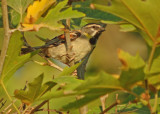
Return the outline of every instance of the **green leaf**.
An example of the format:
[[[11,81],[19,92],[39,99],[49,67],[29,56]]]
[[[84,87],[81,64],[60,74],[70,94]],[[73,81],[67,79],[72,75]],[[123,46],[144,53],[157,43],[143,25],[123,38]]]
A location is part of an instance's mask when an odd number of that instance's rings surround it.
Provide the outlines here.
[[[98,99],[102,96],[108,94],[106,93],[110,93],[116,91],[114,89],[102,88],[93,88],[95,89],[91,89],[83,94],[82,96],[85,96],[81,98],[76,101],[72,102],[68,104],[63,107],[64,110],[77,109],[87,104],[92,102],[97,99]]]
[[[76,64],[75,65],[70,67],[66,66],[60,74],[59,76],[65,76],[70,75],[80,66],[82,62]]]
[[[140,54],[136,54],[136,56],[132,56],[128,53],[123,51],[124,50],[119,49],[118,51],[118,55],[119,59],[121,62],[124,69],[129,69],[127,68],[135,69],[143,67],[145,64],[144,60],[138,55]]]
[[[153,62],[151,66],[150,72],[149,73],[151,74],[160,73],[160,56],[156,57],[153,61]]]
[[[145,63],[141,57],[137,54],[136,56],[132,56],[128,53],[121,50],[118,51],[118,56],[123,66],[119,81],[120,81],[121,85],[125,88],[129,88],[134,84],[139,81],[145,80],[144,79],[145,76],[144,71],[144,67]]]
[[[138,0],[112,0],[110,5],[107,4],[107,0],[93,0],[93,1],[95,8],[103,11],[106,12],[113,14],[125,20],[139,28],[147,33],[148,36],[153,38],[156,37],[160,22],[160,11],[159,9],[160,5],[160,1],[158,0]]]
[[[67,96],[75,95],[74,89],[78,86],[84,81],[82,80],[76,79],[76,77],[68,76],[63,76],[56,78],[52,81],[58,84],[51,90],[51,91],[47,93],[39,99],[42,100],[46,100],[54,98],[59,98]]]
[[[153,86],[158,90],[160,90],[160,74],[156,74],[158,75],[153,75],[152,77],[148,77],[148,80],[149,84],[155,85]]]
[[[22,16],[23,14],[26,10],[28,6],[33,0],[7,0],[8,7],[9,6],[12,8]]]
[[[54,79],[54,81],[60,85],[61,85],[60,88],[58,87],[59,90],[55,89],[54,90],[52,89],[51,93],[44,97],[42,97],[43,99],[50,98],[48,99],[54,98],[58,98],[71,96],[80,95],[84,95],[84,97],[76,101],[72,102],[62,108],[66,109],[64,110],[72,109],[76,109],[97,99],[101,96],[106,94],[109,93],[113,92],[117,90],[121,90],[123,89],[120,84],[118,79],[116,79],[111,75],[107,74],[103,72],[100,73],[100,74],[95,77],[89,78],[88,79],[83,81],[84,80],[79,80],[72,77],[63,77]]]
[[[133,25],[129,24],[123,24],[121,25],[120,26],[120,31],[125,32],[132,32],[136,30],[136,29]]]
[[[104,72],[102,72],[97,75],[97,76],[89,78],[86,80],[74,90],[78,91],[87,89],[96,88],[104,88],[115,89],[113,90],[118,89],[122,89],[120,84],[119,80],[115,78],[111,75]]]
[[[122,20],[120,18],[113,15],[109,13],[106,13],[102,11],[95,9],[91,9],[90,5],[92,1],[93,0],[85,0],[87,1],[79,2],[75,2],[72,4],[73,8],[74,9],[75,9],[86,14],[85,18],[86,17],[91,18],[93,19],[104,20],[112,21],[116,22]],[[97,15],[94,15],[95,14]]]
[[[20,14],[15,11],[16,10],[12,10],[10,11],[11,17],[11,24],[12,22],[13,26],[17,26],[19,24],[20,20]]]
[[[128,89],[129,88],[137,82],[142,81],[144,80],[145,76],[144,71],[144,67],[136,69],[130,69],[126,71],[125,70],[123,71],[122,72],[120,76],[120,79],[119,80],[121,84],[123,87]]]
[[[16,98],[20,99],[23,103],[27,104],[31,104],[36,100],[39,98],[53,87],[57,84],[53,82],[50,82],[52,81],[46,83],[42,86],[43,77],[44,77],[42,73],[41,75],[34,79],[34,81],[28,84],[28,91],[20,90],[15,90],[14,94]]]
[[[105,94],[104,90],[105,92],[105,89],[100,90],[102,89],[97,89],[98,91],[93,91],[96,93],[97,92],[97,94],[87,95],[84,97],[76,101],[72,102],[68,104],[63,107],[64,110],[77,109],[91,102],[92,101],[96,100],[96,99]]]
[[[151,114],[151,113],[148,107],[145,106],[141,103],[132,103],[128,105],[126,104],[125,103],[124,109],[123,107],[120,111],[119,109],[120,113],[125,114]],[[127,105],[127,107],[125,106]],[[120,106],[119,105],[119,107],[120,107]],[[121,107],[122,107],[122,106],[121,105]],[[125,107],[126,107],[126,108],[125,109]]]
[[[25,55],[21,55],[20,57],[21,50],[21,46],[23,45],[22,39],[21,41],[22,34],[19,32],[18,31],[14,32],[11,36],[11,37],[8,48],[7,53],[7,54],[4,65],[3,69],[2,74],[1,80],[8,81],[15,72],[23,65],[25,64],[23,63],[26,63],[29,59],[31,57],[35,54],[31,53]]]
[[[75,10],[72,10],[72,7],[71,7],[64,9],[67,4],[67,2],[69,1],[65,0],[61,2],[56,5],[53,9],[49,10],[48,14],[46,16],[42,21],[42,23],[43,23],[51,27],[56,28],[61,28],[63,27],[62,24],[58,23],[60,20],[74,18],[84,17],[86,15],[82,13]]]

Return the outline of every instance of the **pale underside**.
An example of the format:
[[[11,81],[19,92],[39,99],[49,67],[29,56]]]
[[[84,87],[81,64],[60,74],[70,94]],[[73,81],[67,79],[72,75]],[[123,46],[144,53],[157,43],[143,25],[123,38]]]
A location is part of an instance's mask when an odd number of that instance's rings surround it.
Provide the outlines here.
[[[74,53],[74,61],[77,62],[78,62],[82,59],[91,51],[92,47],[87,38],[77,38],[77,39],[72,42],[71,41],[72,47],[72,49]],[[64,63],[68,63],[68,60],[66,56],[67,55],[66,48],[64,44],[62,44],[60,45],[55,47],[53,46],[49,46],[51,47],[46,49],[48,50],[45,50],[46,55],[60,61]]]

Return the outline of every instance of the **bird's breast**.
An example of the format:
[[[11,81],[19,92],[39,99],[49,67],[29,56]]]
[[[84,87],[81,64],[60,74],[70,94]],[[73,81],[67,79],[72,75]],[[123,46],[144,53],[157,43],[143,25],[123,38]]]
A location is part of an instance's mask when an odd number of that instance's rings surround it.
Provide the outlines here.
[[[72,49],[74,53],[74,55],[75,59],[74,57],[75,62],[77,62],[84,58],[91,50],[92,48],[91,44],[90,44],[88,39],[82,38],[77,38],[77,39],[71,42],[72,46]],[[61,44],[61,45],[54,47],[55,46],[50,46],[50,47],[45,49],[44,51],[45,55],[49,56],[50,57],[58,60],[64,63],[67,63],[68,61],[67,57],[65,56],[67,55],[66,48],[65,44]]]

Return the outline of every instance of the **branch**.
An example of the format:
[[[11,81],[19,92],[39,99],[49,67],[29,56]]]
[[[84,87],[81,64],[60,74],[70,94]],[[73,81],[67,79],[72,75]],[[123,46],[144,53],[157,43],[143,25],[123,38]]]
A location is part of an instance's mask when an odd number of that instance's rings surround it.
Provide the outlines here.
[[[4,36],[2,49],[0,57],[0,83],[5,92],[9,99],[12,103],[13,107],[15,108],[18,113],[20,113],[18,109],[15,104],[14,104],[12,99],[8,93],[8,91],[6,89],[5,85],[3,84],[2,73],[3,68],[4,64],[7,51],[9,44],[10,37],[11,35],[9,27],[8,15],[7,2],[6,0],[1,0],[2,10],[3,24],[4,32]]]
[[[68,60],[69,66],[73,66],[74,64],[74,56],[73,58],[74,53],[73,55],[74,52],[73,52],[71,43],[69,30],[70,26],[70,19],[68,19],[66,20],[67,28],[65,32],[66,42],[66,47],[68,59],[69,61]]]
[[[30,114],[34,114],[34,112],[35,112],[39,109],[45,104],[49,101],[47,100],[44,101],[33,109],[34,110],[31,110]]]
[[[2,8],[2,13],[3,21],[4,35],[3,43],[0,59],[0,79],[2,76],[2,72],[5,59],[8,47],[10,38],[10,33],[9,26],[8,17],[7,2],[6,0],[1,0]]]
[[[102,112],[99,114],[103,114],[113,108],[113,107],[118,105],[119,103],[120,105],[120,100],[118,100],[110,106]]]

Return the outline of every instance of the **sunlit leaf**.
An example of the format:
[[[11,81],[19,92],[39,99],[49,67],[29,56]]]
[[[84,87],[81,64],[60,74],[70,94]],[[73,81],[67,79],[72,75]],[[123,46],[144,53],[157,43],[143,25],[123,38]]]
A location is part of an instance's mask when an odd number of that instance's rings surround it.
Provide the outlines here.
[[[76,18],[83,17],[86,15],[82,13],[75,10],[72,10],[72,7],[71,7],[64,9],[66,6],[68,1],[67,0],[63,0],[65,1],[60,2],[53,8],[49,10],[46,16],[42,19],[41,20],[39,23],[40,24],[22,24],[24,31],[30,30],[34,30],[38,31],[40,28],[44,27],[48,28],[53,31],[60,30],[62,30],[60,29],[65,27],[58,21],[60,21],[66,19]]]
[[[145,64],[144,60],[137,54],[136,56],[132,56],[128,53],[123,51],[124,50],[119,49],[118,51],[118,55],[119,59],[122,64],[122,67],[125,69],[131,68],[134,69],[139,68],[144,66]]]
[[[136,30],[136,29],[133,25],[129,24],[123,24],[121,25],[120,26],[120,31],[125,32],[132,32]]]
[[[105,88],[118,89],[122,89],[120,84],[119,80],[115,78],[111,75],[104,72],[102,72],[97,75],[97,76],[89,78],[83,82],[80,86],[78,86],[75,90],[79,91],[81,90],[93,88]]]
[[[68,1],[66,0],[63,1],[58,4],[52,9],[50,10],[44,19],[43,21],[42,19],[42,23],[47,24],[49,26],[51,26],[57,28],[61,28],[63,27],[62,24],[58,23],[60,20],[67,19],[83,17],[85,16],[85,14],[77,11],[76,10],[72,10],[72,7],[69,7],[63,10],[61,9],[65,8],[65,5],[66,7]]]
[[[137,82],[139,81],[143,81],[145,76],[144,71],[144,67],[145,63],[141,57],[137,54],[136,56],[132,56],[128,53],[121,50],[118,51],[118,56],[122,64],[122,70],[119,80],[121,84],[124,88],[129,88]]]
[[[14,94],[16,98],[20,99],[23,103],[28,104],[28,105],[32,103],[37,99],[39,98],[48,91],[54,86],[57,84],[53,82],[48,82],[43,85],[42,84],[43,78],[43,74],[34,79],[34,81],[28,84],[28,89],[27,91],[21,90],[15,90]]]
[[[34,1],[34,3],[28,7],[27,11],[27,15],[24,20],[24,23],[29,24],[35,23],[43,13],[45,13],[52,4],[56,2],[56,0],[39,0],[41,1],[38,0],[36,1]]]
[[[41,100],[45,100],[55,98],[59,98],[67,96],[73,96],[71,95],[75,96],[76,95],[74,89],[78,86],[84,81],[82,80],[76,79],[76,77],[70,76],[63,76],[56,78],[52,81],[58,84],[51,90],[51,91],[47,93],[39,99]]]

